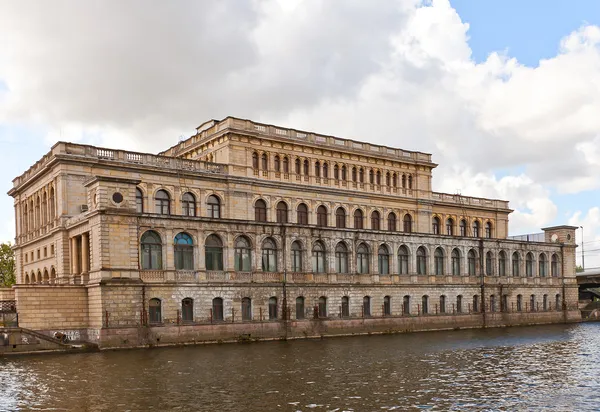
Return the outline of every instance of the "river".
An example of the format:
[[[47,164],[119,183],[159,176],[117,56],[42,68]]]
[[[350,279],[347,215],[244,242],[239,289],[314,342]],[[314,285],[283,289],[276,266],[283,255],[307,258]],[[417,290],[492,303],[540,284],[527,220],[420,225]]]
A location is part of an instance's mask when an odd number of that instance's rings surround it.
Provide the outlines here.
[[[546,410],[575,411],[600,409],[600,323],[453,331],[376,336],[337,338],[319,340],[195,346],[78,354],[44,355],[0,358],[0,410],[78,411],[343,411],[430,410]]]

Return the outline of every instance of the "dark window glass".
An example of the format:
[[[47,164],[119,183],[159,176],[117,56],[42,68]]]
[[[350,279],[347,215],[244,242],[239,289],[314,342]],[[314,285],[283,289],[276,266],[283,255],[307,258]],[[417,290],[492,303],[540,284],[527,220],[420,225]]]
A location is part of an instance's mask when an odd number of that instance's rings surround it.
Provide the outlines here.
[[[277,204],[277,222],[280,223],[287,223],[288,221],[288,208],[286,203],[282,201]]]
[[[251,299],[248,297],[244,297],[242,300],[241,304],[242,308],[242,320],[245,321],[251,321],[252,319],[252,308]]]
[[[193,322],[194,320],[193,309],[193,299],[189,298],[186,298],[182,300],[181,311],[181,318],[182,322]]]
[[[399,247],[398,254],[399,274],[408,274],[409,266],[408,264],[409,260],[409,255],[407,247],[403,245]]]
[[[275,244],[273,240],[268,238],[263,242],[262,249],[262,270],[265,272],[277,272],[277,249]]]
[[[212,299],[212,311],[213,321],[222,321],[224,320],[223,299],[219,297]]]
[[[363,229],[363,214],[362,210],[358,209],[354,211],[354,228],[359,229]]]
[[[410,215],[408,214],[407,213],[404,217],[403,222],[403,231],[407,233],[411,233],[412,231],[412,219]]]
[[[439,218],[435,217],[433,218],[432,227],[432,233],[435,235],[439,235],[440,233],[440,222]]]
[[[459,276],[461,272],[460,269],[460,253],[458,249],[453,249],[452,253],[451,254],[452,274],[454,276]]]
[[[324,227],[328,226],[327,217],[327,210],[325,206],[322,205],[317,208],[317,226]]]
[[[301,245],[298,241],[294,241],[291,246],[291,264],[293,272],[303,272],[303,268],[302,249]]]
[[[305,303],[304,297],[301,296],[296,298],[296,319],[304,319],[305,317]]]
[[[247,272],[251,271],[251,251],[249,241],[244,237],[240,237],[235,241],[234,258],[234,267],[235,271]]]
[[[267,207],[265,201],[261,199],[260,199],[256,201],[255,206],[255,221],[260,222],[266,222],[267,220]]]
[[[162,243],[159,235],[153,231],[146,231],[141,238],[141,251],[142,269],[147,270],[155,270],[162,269]]]
[[[313,246],[312,255],[312,271],[315,273],[326,273],[326,255],[325,248],[321,242],[317,241]]]
[[[440,276],[440,275],[444,275],[444,253],[442,249],[438,247],[434,252],[434,274]]]
[[[176,270],[193,270],[194,266],[193,251],[193,241],[192,237],[188,234],[183,232],[176,235],[174,240],[175,266]]]
[[[427,265],[426,258],[427,258],[425,249],[423,247],[419,247],[417,250],[417,274],[422,275],[426,275],[427,273]]]
[[[373,211],[371,215],[371,229],[374,230],[380,230],[380,213],[377,211]]]
[[[335,251],[335,255],[336,273],[349,273],[348,266],[348,255],[349,255],[347,247],[343,242],[339,242],[336,247]]]
[[[152,298],[149,302],[149,323],[153,324],[157,324],[162,323],[161,300],[157,298]]]
[[[143,192],[138,188],[136,188],[136,211],[139,213],[143,213],[144,211],[144,199]]]
[[[378,250],[378,269],[380,275],[388,275],[390,272],[390,261],[389,250],[386,245],[381,245]]]
[[[346,215],[345,210],[341,207],[340,207],[336,209],[336,227],[339,228],[345,228],[346,226]]]
[[[362,242],[357,249],[357,257],[356,261],[357,273],[362,274],[369,274],[369,254],[367,246]]]
[[[278,313],[277,298],[272,296],[269,300],[268,310],[269,312],[269,319],[272,320],[276,320],[278,317]]]
[[[476,274],[476,255],[474,251],[470,250],[468,253],[467,257],[468,271],[469,276],[475,276]]]
[[[365,296],[363,299],[363,316],[368,317],[372,316],[371,315],[371,300],[369,296]]]
[[[205,244],[205,261],[207,270],[223,270],[223,247],[221,239],[215,235],[211,235],[206,238]]]
[[[159,190],[155,196],[155,212],[159,214],[168,215],[170,214],[170,197],[167,192],[163,190]]]
[[[214,195],[210,195],[207,200],[207,205],[208,217],[215,218],[220,218],[220,201],[218,197]]]
[[[341,317],[346,318],[350,316],[349,303],[349,298],[348,296],[344,296],[342,297],[341,306]]]
[[[196,206],[195,197],[190,192],[186,193],[182,196],[182,211],[184,216],[195,216],[196,214]]]
[[[308,209],[306,205],[302,203],[302,204],[298,205],[297,210],[297,222],[298,224],[307,225],[308,223]]]
[[[327,317],[327,298],[323,296],[321,296],[318,301],[318,316],[321,318]]]
[[[397,229],[397,223],[396,216],[394,213],[390,213],[388,216],[388,231],[395,232]]]

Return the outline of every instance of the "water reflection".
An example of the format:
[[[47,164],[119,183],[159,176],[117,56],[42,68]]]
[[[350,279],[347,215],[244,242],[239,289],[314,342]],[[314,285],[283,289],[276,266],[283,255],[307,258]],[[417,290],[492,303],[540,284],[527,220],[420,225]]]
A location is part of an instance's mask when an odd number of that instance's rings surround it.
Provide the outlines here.
[[[48,355],[0,360],[0,410],[144,411],[191,410],[197,411],[232,410],[304,410],[409,410],[414,409],[453,410],[538,410],[552,408],[560,410],[593,410],[597,408],[600,368],[600,356],[597,350],[600,343],[600,324],[497,329],[332,339],[320,341],[277,342],[242,345],[219,345],[67,355]]]

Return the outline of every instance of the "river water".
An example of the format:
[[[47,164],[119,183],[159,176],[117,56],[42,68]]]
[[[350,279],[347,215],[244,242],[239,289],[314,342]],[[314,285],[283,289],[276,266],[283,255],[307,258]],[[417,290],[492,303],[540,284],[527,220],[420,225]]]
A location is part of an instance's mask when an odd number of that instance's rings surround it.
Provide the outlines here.
[[[77,354],[41,355],[0,359],[0,410],[77,411],[378,411],[395,410],[534,410],[585,411],[600,410],[600,323],[455,331],[324,339],[326,340],[213,345]]]

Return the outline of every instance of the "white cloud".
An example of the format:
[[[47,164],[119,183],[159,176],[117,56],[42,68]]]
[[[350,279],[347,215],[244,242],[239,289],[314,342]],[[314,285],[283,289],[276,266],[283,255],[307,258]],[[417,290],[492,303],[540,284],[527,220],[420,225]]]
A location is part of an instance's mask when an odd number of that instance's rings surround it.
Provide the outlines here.
[[[579,246],[577,253],[577,264],[582,265],[582,257],[585,253],[585,268],[600,268],[600,207],[591,207],[587,212],[576,211],[569,219],[569,224],[577,227],[584,226],[576,231],[576,240]],[[583,248],[581,247],[582,237],[583,233]]]

